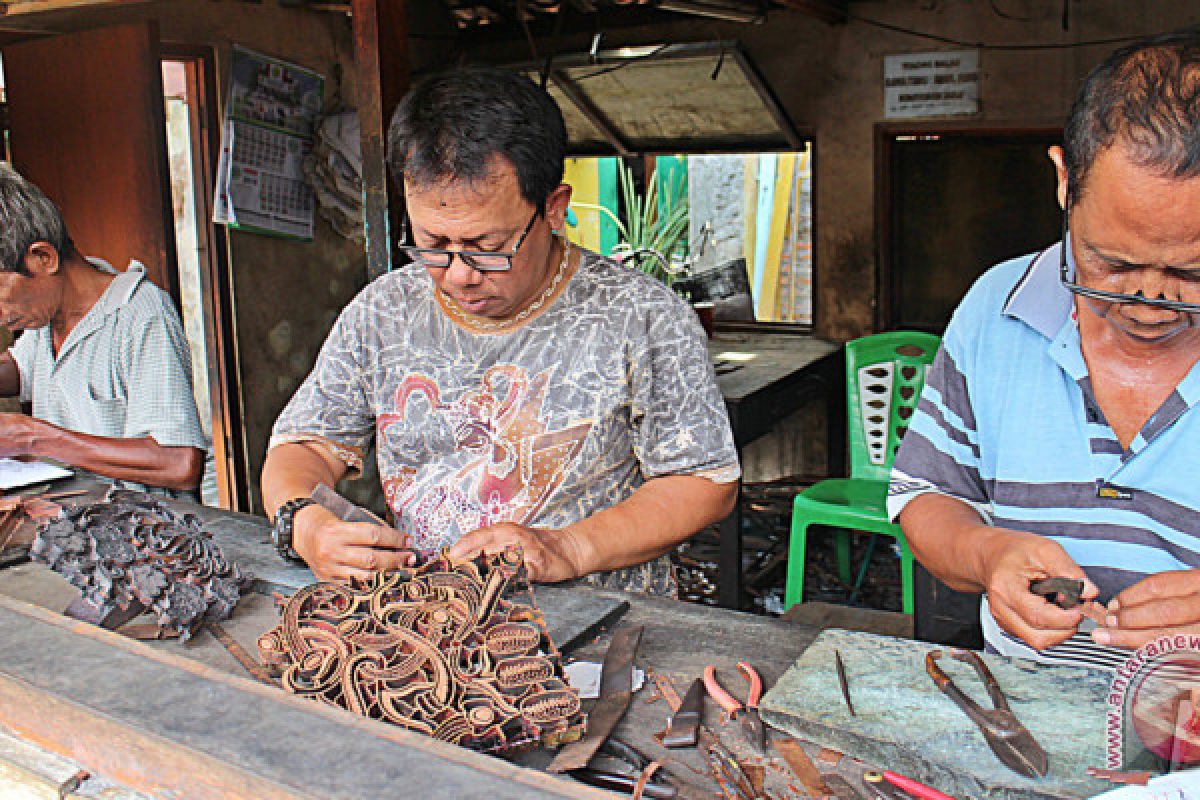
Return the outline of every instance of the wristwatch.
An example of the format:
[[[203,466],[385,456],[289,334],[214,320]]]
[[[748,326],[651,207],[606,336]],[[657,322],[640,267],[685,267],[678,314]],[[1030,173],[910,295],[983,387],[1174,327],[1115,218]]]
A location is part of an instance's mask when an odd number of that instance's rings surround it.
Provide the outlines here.
[[[276,550],[282,558],[291,561],[303,561],[293,546],[294,516],[299,510],[317,502],[310,497],[296,497],[285,502],[277,509],[271,533],[272,541]]]

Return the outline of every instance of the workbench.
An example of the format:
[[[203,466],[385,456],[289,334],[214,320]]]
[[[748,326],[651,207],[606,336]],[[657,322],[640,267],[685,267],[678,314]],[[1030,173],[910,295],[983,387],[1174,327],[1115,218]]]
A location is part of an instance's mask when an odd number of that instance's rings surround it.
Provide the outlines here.
[[[59,616],[78,591],[44,566],[30,562],[0,570],[0,733],[8,729],[134,791],[155,795],[174,787],[186,798],[246,796],[250,786],[256,798],[424,796],[560,797],[612,795],[539,771],[553,754],[541,749],[507,761],[474,753],[294,697],[255,682],[208,630],[188,641],[139,642]],[[631,607],[616,625],[645,625],[636,663],[669,678],[681,695],[708,664],[715,664],[730,688],[745,696],[735,662],[749,659],[770,686],[813,640],[817,630],[772,619],[674,601],[576,586],[543,590],[543,604],[558,596],[620,598]],[[282,562],[271,549],[265,519],[206,508],[196,509],[229,557],[259,577],[258,590],[247,592],[224,627],[249,653],[257,655],[256,639],[278,621],[270,591],[295,582],[297,567]],[[669,756],[671,773],[684,797],[711,797],[714,789],[697,750],[665,751],[651,736],[664,728],[669,709],[649,681],[637,695],[615,734],[654,759]],[[706,719],[739,757],[752,755],[736,723],[720,726],[720,709],[707,702]],[[603,635],[568,654],[568,658],[601,661],[609,638]],[[76,488],[75,481],[54,488]]]

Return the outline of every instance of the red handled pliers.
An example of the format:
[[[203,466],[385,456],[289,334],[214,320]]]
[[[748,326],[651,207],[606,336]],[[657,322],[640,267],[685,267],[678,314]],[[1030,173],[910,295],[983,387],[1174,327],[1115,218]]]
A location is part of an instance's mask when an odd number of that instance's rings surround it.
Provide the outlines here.
[[[742,703],[727,692],[717,681],[715,667],[710,665],[705,668],[703,680],[708,693],[729,715],[731,719],[736,717],[742,711],[741,722],[742,728],[752,745],[761,753],[765,753],[766,738],[764,726],[759,711],[758,705],[763,692],[763,683],[755,669],[746,662],[738,662],[737,670],[747,679],[750,685],[746,703]]]

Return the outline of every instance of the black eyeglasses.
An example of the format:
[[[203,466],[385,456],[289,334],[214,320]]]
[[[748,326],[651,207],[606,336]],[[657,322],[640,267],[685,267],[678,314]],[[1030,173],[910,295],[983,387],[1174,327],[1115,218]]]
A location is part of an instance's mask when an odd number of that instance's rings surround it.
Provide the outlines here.
[[[482,272],[504,272],[512,269],[512,262],[542,211],[536,210],[510,252],[458,250],[419,247],[407,244],[397,244],[397,249],[406,254],[414,262],[430,268],[448,268],[456,254],[469,267]],[[413,241],[411,222],[406,214],[404,218],[404,233],[405,241]]]
[[[1060,279],[1063,286],[1075,295],[1105,302],[1123,304],[1139,304],[1177,312],[1200,315],[1200,304],[1146,297],[1142,293],[1132,294],[1110,292],[1083,286],[1069,279],[1067,257],[1068,211],[1063,209],[1062,244],[1060,255]]]

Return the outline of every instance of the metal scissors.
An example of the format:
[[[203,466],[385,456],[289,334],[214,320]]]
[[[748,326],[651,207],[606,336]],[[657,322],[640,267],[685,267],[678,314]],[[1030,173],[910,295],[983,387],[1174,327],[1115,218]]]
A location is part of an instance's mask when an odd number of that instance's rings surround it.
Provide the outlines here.
[[[1003,763],[1018,773],[1031,778],[1045,776],[1048,770],[1048,758],[1044,750],[1025,727],[1020,723],[1010,709],[1005,696],[998,683],[979,655],[972,651],[957,649],[946,650],[950,657],[972,666],[983,683],[993,704],[994,709],[984,709],[958,688],[936,662],[944,653],[936,648],[926,654],[926,670],[942,693],[954,701],[981,730],[990,748]]]
[[[734,719],[739,712],[744,712],[741,717],[741,725],[746,736],[759,753],[765,753],[766,738],[765,729],[759,713],[758,705],[763,691],[763,683],[755,669],[746,662],[742,661],[737,663],[737,669],[748,681],[750,685],[745,705],[732,696],[717,681],[715,667],[710,665],[705,668],[703,680],[708,694]]]

